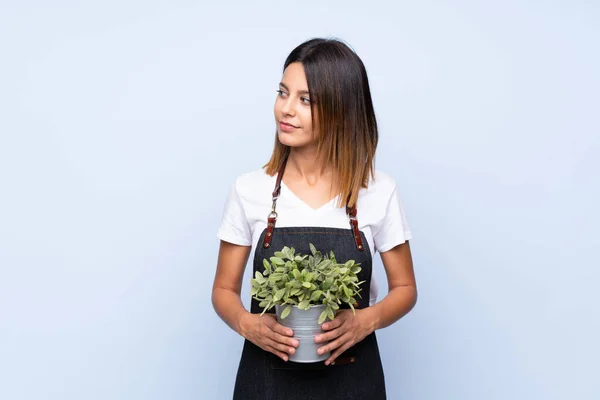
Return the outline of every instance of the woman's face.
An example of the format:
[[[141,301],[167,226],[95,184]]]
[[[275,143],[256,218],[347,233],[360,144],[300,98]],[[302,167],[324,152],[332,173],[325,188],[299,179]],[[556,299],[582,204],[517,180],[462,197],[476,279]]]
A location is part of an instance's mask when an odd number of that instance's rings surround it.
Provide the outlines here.
[[[316,136],[313,131],[311,112],[311,101],[308,91],[308,87],[303,65],[297,61],[289,65],[285,70],[279,88],[274,108],[274,114],[277,126],[277,132],[279,140],[282,144],[292,147],[300,147],[310,145],[314,140]]]

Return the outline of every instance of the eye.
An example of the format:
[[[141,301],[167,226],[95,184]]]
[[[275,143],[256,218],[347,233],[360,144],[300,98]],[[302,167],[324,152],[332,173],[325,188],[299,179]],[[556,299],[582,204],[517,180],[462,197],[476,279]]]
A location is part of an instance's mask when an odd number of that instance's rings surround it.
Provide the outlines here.
[[[310,104],[311,101],[310,100],[308,97],[302,97],[300,98],[302,102],[306,104]]]
[[[279,89],[276,91],[280,97],[282,97],[286,95],[286,94],[283,90]]]

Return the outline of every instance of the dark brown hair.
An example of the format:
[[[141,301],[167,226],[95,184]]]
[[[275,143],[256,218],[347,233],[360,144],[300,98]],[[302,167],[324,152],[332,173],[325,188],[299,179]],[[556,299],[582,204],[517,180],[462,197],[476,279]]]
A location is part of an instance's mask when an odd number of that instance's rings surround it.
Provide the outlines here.
[[[283,71],[292,63],[300,62],[303,66],[307,81],[311,104],[313,127],[317,126],[318,138],[318,162],[325,160],[332,165],[334,172],[333,184],[337,194],[341,194],[339,206],[346,203],[351,206],[356,204],[360,188],[366,188],[370,177],[374,177],[374,160],[378,139],[378,130],[366,70],[359,56],[345,44],[337,39],[327,39],[315,38],[302,43],[291,52],[285,61]],[[268,175],[276,174],[281,164],[289,154],[289,147],[281,144],[276,133],[274,150],[268,163],[264,166]],[[318,118],[315,126],[315,114]]]

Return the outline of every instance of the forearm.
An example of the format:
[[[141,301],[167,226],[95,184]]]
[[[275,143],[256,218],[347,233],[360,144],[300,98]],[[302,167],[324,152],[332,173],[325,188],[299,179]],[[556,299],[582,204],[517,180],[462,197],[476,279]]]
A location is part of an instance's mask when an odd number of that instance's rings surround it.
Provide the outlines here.
[[[365,309],[370,315],[370,319],[372,322],[373,330],[382,329],[394,323],[412,310],[416,303],[417,297],[417,289],[413,286],[399,286],[394,288],[379,302],[372,306]]]
[[[222,288],[214,288],[212,294],[212,301],[214,309],[219,316],[228,326],[239,334],[244,336],[241,327],[241,321],[244,315],[248,314],[248,312],[243,305],[239,294],[230,289]]]

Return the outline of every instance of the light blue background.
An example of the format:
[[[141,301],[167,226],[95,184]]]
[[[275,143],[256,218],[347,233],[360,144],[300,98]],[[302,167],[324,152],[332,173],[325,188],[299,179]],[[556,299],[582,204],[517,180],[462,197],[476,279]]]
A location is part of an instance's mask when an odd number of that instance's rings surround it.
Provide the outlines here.
[[[600,399],[599,359],[600,317],[599,307],[600,145],[600,6],[595,1],[355,1],[219,2],[110,0],[100,2],[52,1],[1,2],[0,12],[0,398],[4,400],[37,399],[84,400],[230,399],[242,340],[215,315],[209,300],[218,247],[216,233],[228,188],[238,174],[260,167],[270,155],[274,130],[272,108],[283,61],[293,47],[310,37],[335,35],[349,42],[367,65],[381,134],[377,166],[398,180],[414,236],[412,243],[419,293],[418,306],[402,320],[379,333],[390,399]],[[377,274],[385,295],[385,276],[378,257]]]

